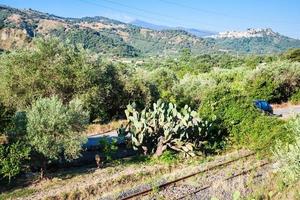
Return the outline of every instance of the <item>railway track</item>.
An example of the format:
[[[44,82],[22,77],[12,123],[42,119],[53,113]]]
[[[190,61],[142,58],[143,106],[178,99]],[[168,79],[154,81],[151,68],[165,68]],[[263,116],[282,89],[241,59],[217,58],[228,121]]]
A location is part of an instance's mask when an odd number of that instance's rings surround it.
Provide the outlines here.
[[[259,168],[264,166],[270,164],[269,162],[263,162],[254,167],[250,168],[246,170],[244,170],[236,174],[230,176],[222,180],[223,181],[228,181],[235,178],[240,176],[245,175],[253,171],[258,169]],[[178,198],[176,198],[176,200],[180,200],[185,199],[194,195],[195,195],[200,192],[210,188],[213,184],[211,183],[206,185],[205,185],[201,187],[197,188],[193,191],[189,192]]]
[[[125,196],[123,192],[123,197],[119,196],[118,199],[124,200],[133,199],[138,199],[142,198],[146,196],[155,190],[160,190],[165,189],[180,182],[184,182],[186,180],[201,174],[220,168],[222,168],[231,164],[237,162],[255,155],[255,153],[251,152],[249,152],[241,156],[236,157],[232,159],[226,160],[216,164],[197,171],[173,180],[167,181],[158,185],[154,187],[147,187],[143,189],[139,190],[137,189],[134,193],[130,193],[126,195]],[[227,181],[236,177],[244,175],[253,171],[260,167],[262,167],[269,164],[268,162],[262,162],[257,165],[257,166],[243,170],[240,172],[227,177],[222,181]],[[187,197],[209,188],[213,185],[212,184],[208,184],[203,186],[202,186],[178,198],[179,199],[183,199]]]

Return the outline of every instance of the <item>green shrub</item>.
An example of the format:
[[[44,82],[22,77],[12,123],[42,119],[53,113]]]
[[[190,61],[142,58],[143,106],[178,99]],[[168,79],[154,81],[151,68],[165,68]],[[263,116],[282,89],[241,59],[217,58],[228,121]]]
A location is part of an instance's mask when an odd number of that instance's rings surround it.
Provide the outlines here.
[[[172,88],[178,81],[178,79],[176,75],[172,70],[165,68],[157,68],[149,73],[147,72],[144,74],[148,73],[148,77],[147,77],[150,82],[157,87],[158,90],[160,95],[160,98],[169,101],[172,95]]]
[[[98,56],[89,54],[81,48],[62,44],[56,39],[51,39],[47,40],[38,40],[34,42],[35,46],[31,50],[26,49],[4,54],[0,58],[0,98],[6,108],[14,110],[24,110],[39,98],[50,97],[54,95],[59,97],[65,104],[75,98],[79,98],[83,101],[84,105],[90,112],[90,120],[98,119],[104,122],[116,118],[124,117],[124,111],[129,103],[136,101],[143,107],[148,103],[152,103],[152,98],[156,100],[156,89],[154,85],[144,80],[135,73],[131,74],[117,65],[110,63],[108,64],[101,61]]]
[[[30,50],[21,50],[2,55],[0,61],[1,84],[0,85],[1,90],[0,94],[6,107],[12,107],[20,110],[25,109],[33,103],[37,99],[43,97],[49,97],[55,94],[65,102],[69,102],[77,95],[89,93],[93,88],[92,82],[97,80],[95,73],[98,75],[100,71],[99,63],[90,59],[84,51],[62,45],[58,41],[53,39],[44,41],[38,40],[34,48]]]
[[[225,86],[220,86],[212,90],[203,102],[199,110],[200,115],[210,120],[215,120],[215,124],[217,124],[217,129],[225,136],[230,136],[230,140],[233,145],[258,150],[266,149],[266,151],[275,145],[275,139],[280,138],[284,139],[287,135],[288,131],[285,127],[285,122],[278,119],[278,118],[266,115],[258,110],[253,106],[253,99],[243,95],[240,91],[235,91]]]
[[[265,99],[269,101],[278,103],[287,101],[298,89],[300,85],[300,63],[293,63],[285,61],[281,61],[279,62],[273,62],[268,64],[260,65],[258,68],[248,75],[246,86],[246,90],[252,98]]]
[[[13,111],[10,109],[9,109],[6,107],[0,102],[0,134],[4,133],[5,130],[11,125],[13,116]]]
[[[108,161],[112,160],[114,154],[117,152],[118,148],[117,143],[117,139],[113,138],[111,140],[107,137],[104,137],[100,139],[99,143],[101,147],[101,151],[104,155]]]
[[[290,99],[291,103],[295,104],[299,104],[300,102],[300,89],[298,89],[291,97]]]
[[[32,148],[38,155],[38,159],[43,169],[48,161],[62,159],[70,160],[78,157],[82,149],[82,145],[85,140],[80,134],[84,127],[88,121],[88,113],[84,111],[81,102],[78,100],[72,100],[66,107],[57,97],[47,98],[37,100],[28,112],[27,116],[28,120],[27,125],[27,139]]]
[[[183,78],[179,80],[179,82],[172,87],[172,98],[171,98],[176,104],[179,108],[183,108],[185,105],[189,105],[192,109],[197,109],[203,99],[210,90],[212,88],[216,85],[216,82],[211,78],[205,74],[196,75],[192,75],[186,74]]]
[[[125,95],[123,98],[124,100],[120,111],[124,114],[124,110],[126,110],[127,105],[130,104],[134,103],[136,107],[136,109],[141,110],[146,107],[150,107],[152,104],[158,100],[160,96],[159,89],[158,89],[156,84],[150,81],[148,77],[147,76],[147,72],[143,70],[137,70],[133,69],[131,70],[126,72],[126,76],[125,74],[121,79],[124,84]]]
[[[160,156],[165,150],[170,149],[183,152],[184,154],[192,156],[195,155],[195,150],[204,150],[205,144],[208,143],[209,137],[209,129],[211,125],[207,122],[202,120],[198,117],[196,112],[192,111],[187,105],[181,111],[177,110],[176,105],[171,103],[167,104],[159,101],[153,104],[153,109],[145,109],[140,112],[136,111],[130,104],[125,112],[129,123],[127,131],[131,136],[133,148],[140,151],[144,152],[144,154],[153,154],[156,156]]]
[[[10,145],[1,145],[0,143],[0,173],[3,177],[8,178],[9,182],[11,181],[11,178],[19,174],[21,171],[24,160],[28,160],[29,159],[30,147],[29,147],[23,142],[17,141],[17,142],[9,144]]]
[[[298,116],[291,122],[290,126],[293,132],[294,140],[292,143],[284,141],[280,141],[277,145],[274,151],[274,155],[279,164],[278,168],[280,173],[281,173],[283,180],[287,183],[293,183],[299,180],[300,180],[300,164],[299,159],[300,161],[300,116]]]
[[[284,53],[283,53],[282,57],[289,60],[294,61],[300,62],[300,50],[299,48],[297,49],[290,49]]]
[[[26,124],[27,126],[26,113],[24,112],[16,112],[14,116],[11,116],[9,120],[10,122],[9,126],[5,128],[4,135],[5,141],[0,141],[0,173],[3,177],[8,178],[9,182],[10,182],[12,178],[18,175],[25,167],[25,161],[29,160],[31,148],[27,143],[26,138]]]

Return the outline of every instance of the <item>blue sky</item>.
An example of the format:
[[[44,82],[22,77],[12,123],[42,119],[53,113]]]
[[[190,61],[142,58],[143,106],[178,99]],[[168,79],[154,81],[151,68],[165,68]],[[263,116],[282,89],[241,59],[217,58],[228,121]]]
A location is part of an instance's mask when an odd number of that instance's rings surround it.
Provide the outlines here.
[[[0,0],[0,3],[14,7],[21,8],[30,8],[44,12],[66,17],[103,16],[126,22],[137,19],[161,25],[175,26],[179,26],[209,30],[215,31],[236,30],[244,30],[248,28],[262,28],[271,27],[275,31],[294,38],[300,38],[300,0]]]

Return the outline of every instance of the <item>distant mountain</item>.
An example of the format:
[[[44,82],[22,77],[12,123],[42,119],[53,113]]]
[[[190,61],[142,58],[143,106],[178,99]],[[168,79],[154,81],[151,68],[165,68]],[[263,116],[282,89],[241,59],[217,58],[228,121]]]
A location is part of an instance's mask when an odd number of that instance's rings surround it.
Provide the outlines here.
[[[192,28],[188,28],[178,27],[178,29],[184,30],[190,33],[191,34],[195,35],[199,37],[207,37],[213,35],[217,34],[216,33],[216,32],[205,30],[201,30]]]
[[[223,51],[236,53],[236,52],[248,54],[260,54],[280,52],[290,48],[300,47],[300,40],[293,39],[276,33],[269,29],[254,30],[250,29],[245,32],[230,32],[220,33],[211,37],[197,37],[211,35],[211,32],[194,29],[176,28],[156,25],[140,21],[136,21],[135,25],[129,24],[103,17],[65,18],[29,9],[22,10],[0,5],[0,50],[10,50],[30,45],[34,37],[57,37],[63,42],[77,45],[79,44],[90,51],[112,57],[160,56],[178,55],[182,49],[189,48],[192,52],[198,54]]]
[[[170,29],[172,28],[168,26],[158,25],[147,22],[140,20],[136,19],[128,23],[130,24],[141,27],[150,29],[158,31]]]
[[[201,30],[193,28],[178,27],[174,27],[159,25],[154,24],[140,20],[136,20],[138,19],[135,20],[129,23],[131,24],[145,28],[151,29],[159,31],[164,30],[183,30],[189,33],[199,37],[204,37],[214,35],[218,33],[216,32],[204,30]]]

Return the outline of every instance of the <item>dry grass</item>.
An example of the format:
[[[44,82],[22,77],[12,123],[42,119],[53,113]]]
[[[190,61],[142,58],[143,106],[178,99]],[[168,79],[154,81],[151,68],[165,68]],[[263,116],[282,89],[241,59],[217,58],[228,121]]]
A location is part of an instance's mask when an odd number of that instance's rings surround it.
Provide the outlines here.
[[[0,146],[2,144],[6,144],[8,141],[6,136],[2,134],[0,134]]]
[[[85,173],[76,175],[66,179],[64,177],[48,180],[42,182],[37,185],[32,186],[28,187],[36,190],[37,191],[41,191],[22,199],[88,199],[92,199],[99,194],[108,193],[114,188],[119,187],[131,185],[141,181],[144,181],[149,178],[155,176],[160,176],[165,173],[169,173],[171,169],[182,167],[187,165],[179,164],[166,165],[159,163],[155,164],[151,164],[147,162],[147,164],[143,163],[133,164],[128,164],[108,167],[101,169],[95,169]]]
[[[89,136],[90,135],[101,134],[115,130],[121,127],[122,124],[124,127],[127,122],[126,120],[119,120],[117,121],[113,121],[107,124],[93,124],[89,125],[85,133]]]
[[[236,156],[235,152],[226,154],[225,156],[215,156],[211,159],[200,157],[191,158],[187,159],[182,157],[169,161],[145,158],[129,160],[120,160],[115,163],[100,169],[90,168],[76,168],[65,171],[59,171],[52,175],[57,178],[50,179],[25,188],[29,189],[36,192],[22,196],[22,199],[94,199],[97,197],[107,194],[118,196],[122,191],[144,183],[151,183],[155,186],[157,182],[163,178],[175,178],[192,172],[194,168],[205,167],[218,163]],[[208,163],[207,163],[209,159],[213,161]],[[6,195],[10,195],[8,192]]]

